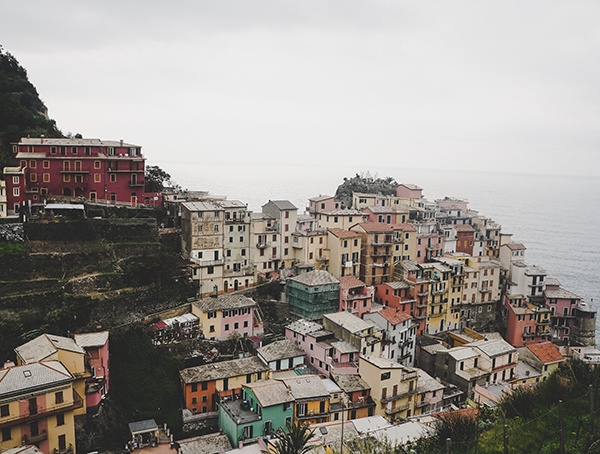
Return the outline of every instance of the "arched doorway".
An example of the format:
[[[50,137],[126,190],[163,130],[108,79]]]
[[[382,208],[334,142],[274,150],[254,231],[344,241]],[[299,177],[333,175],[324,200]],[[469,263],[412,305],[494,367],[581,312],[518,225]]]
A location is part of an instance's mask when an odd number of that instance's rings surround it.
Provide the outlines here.
[[[84,194],[84,189],[82,188],[77,187],[76,189],[75,187],[74,194],[76,196],[83,196]]]
[[[234,291],[237,291],[239,286],[239,284],[237,278],[234,282]]]
[[[228,293],[228,281],[224,281],[224,293]]]
[[[66,187],[63,190],[63,195],[66,196],[70,196],[72,195],[71,190],[70,188]]]

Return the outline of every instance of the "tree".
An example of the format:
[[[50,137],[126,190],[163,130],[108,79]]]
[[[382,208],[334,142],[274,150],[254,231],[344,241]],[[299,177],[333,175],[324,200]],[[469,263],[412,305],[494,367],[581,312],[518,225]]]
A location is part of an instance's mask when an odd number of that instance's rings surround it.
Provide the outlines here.
[[[158,166],[146,166],[146,192],[161,192],[164,188],[164,183],[170,181],[171,176],[166,172]]]
[[[309,451],[311,447],[306,445],[314,433],[314,429],[309,429],[309,425],[305,423],[293,423],[289,422],[286,423],[287,431],[285,431],[280,428],[275,434],[276,440],[274,444],[277,454],[303,454]]]
[[[338,187],[336,192],[335,197],[341,200],[344,207],[348,208],[352,206],[352,193],[355,192],[372,193],[376,194],[379,193],[383,195],[395,195],[398,184],[393,177],[379,178],[377,175],[373,176],[368,172],[367,173],[357,174],[351,178],[344,178],[344,182]]]

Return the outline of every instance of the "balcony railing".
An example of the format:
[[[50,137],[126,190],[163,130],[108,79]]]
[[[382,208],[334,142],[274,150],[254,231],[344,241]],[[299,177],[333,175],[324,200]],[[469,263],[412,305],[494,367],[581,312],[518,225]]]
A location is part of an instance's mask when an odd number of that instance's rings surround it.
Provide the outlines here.
[[[79,396],[77,392],[73,390],[73,402],[69,403],[69,402],[48,408],[43,409],[37,408],[33,411],[22,414],[16,415],[13,417],[5,417],[0,425],[0,429],[17,424],[24,424],[61,413],[83,407],[83,399]]]
[[[411,406],[407,403],[402,405],[391,408],[385,410],[385,411],[387,415],[391,415],[404,411],[408,410],[410,407]]]
[[[26,434],[22,436],[22,443],[23,445],[34,444],[47,440],[48,436],[47,432],[44,428],[41,432],[36,435],[30,435]]]
[[[390,396],[387,397],[382,399],[381,400],[382,403],[386,403],[392,401],[397,400],[411,396],[417,393],[417,389],[413,389],[405,392]]]

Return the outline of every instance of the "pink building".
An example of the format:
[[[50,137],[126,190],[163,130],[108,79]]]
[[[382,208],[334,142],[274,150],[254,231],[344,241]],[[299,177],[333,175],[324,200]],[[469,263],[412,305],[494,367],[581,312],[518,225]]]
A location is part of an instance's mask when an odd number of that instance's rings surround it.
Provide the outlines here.
[[[103,399],[109,391],[109,332],[106,331],[92,333],[76,334],[74,339],[76,343],[86,351],[87,355],[88,368],[91,372],[91,377],[86,380],[86,406],[88,414],[93,414],[97,412],[99,406]]]
[[[314,216],[316,214],[320,212],[328,212],[342,209],[342,204],[340,200],[337,199],[333,196],[324,195],[320,195],[320,196],[309,199],[309,205],[307,208],[307,212]]]
[[[523,295],[509,295],[505,297],[503,312],[506,322],[506,341],[515,347],[521,347],[527,344],[546,341],[550,339],[550,310],[544,307],[540,307],[527,302],[527,298]]]
[[[412,184],[399,184],[396,189],[396,193],[397,197],[407,198],[412,199],[420,199],[424,197],[422,193],[423,189],[416,185]]]
[[[285,327],[285,337],[291,340],[306,352],[306,359],[305,364],[324,376],[329,377],[331,373],[342,374],[354,374],[358,373],[358,363],[359,351],[348,342],[337,340],[332,332],[323,329],[323,326],[315,322],[304,320],[298,320]]]
[[[416,259],[419,263],[423,263],[431,261],[442,256],[444,251],[445,236],[442,230],[438,229],[436,222],[431,221],[429,222],[417,223],[413,224],[416,231],[417,240],[416,251]]]
[[[356,277],[354,276],[343,276],[340,280],[340,298],[339,311],[347,311],[361,318],[366,313],[371,311],[374,294],[374,290],[373,287],[367,287],[366,284]]]
[[[561,287],[558,279],[552,278],[547,278],[544,292],[545,306],[551,310],[552,316],[552,339],[567,342],[570,340],[573,332],[575,320],[575,313],[574,309],[581,303],[581,297]]]

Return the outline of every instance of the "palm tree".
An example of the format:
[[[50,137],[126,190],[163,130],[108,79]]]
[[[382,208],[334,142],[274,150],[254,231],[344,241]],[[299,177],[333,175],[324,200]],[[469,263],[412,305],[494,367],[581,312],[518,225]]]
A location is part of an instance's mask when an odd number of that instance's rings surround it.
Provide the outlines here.
[[[309,429],[309,424],[297,422],[299,423],[296,423],[286,422],[287,431],[284,431],[281,427],[274,435],[276,438],[274,444],[277,454],[303,454],[309,451],[311,447],[307,446],[307,442],[310,440],[314,433],[314,429]]]

